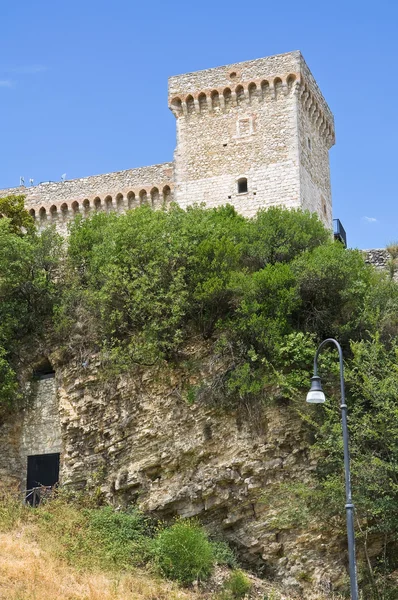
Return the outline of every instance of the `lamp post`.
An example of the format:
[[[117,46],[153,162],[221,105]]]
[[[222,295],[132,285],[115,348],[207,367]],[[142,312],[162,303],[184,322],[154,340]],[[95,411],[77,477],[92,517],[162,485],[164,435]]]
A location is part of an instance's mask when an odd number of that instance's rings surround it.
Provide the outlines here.
[[[331,343],[336,346],[339,354],[340,372],[341,402],[340,406],[342,415],[342,423],[344,454],[346,505],[345,503],[346,513],[347,531],[351,596],[351,600],[358,600],[358,589],[355,550],[354,523],[354,505],[352,501],[350,470],[350,460],[348,440],[347,411],[347,405],[345,400],[343,356],[340,344],[334,338],[328,338],[321,343],[316,352],[314,360],[314,374],[311,380],[311,388],[307,395],[306,402],[316,404],[325,402],[325,395],[322,389],[321,380],[318,374],[318,357],[321,350],[326,344]]]

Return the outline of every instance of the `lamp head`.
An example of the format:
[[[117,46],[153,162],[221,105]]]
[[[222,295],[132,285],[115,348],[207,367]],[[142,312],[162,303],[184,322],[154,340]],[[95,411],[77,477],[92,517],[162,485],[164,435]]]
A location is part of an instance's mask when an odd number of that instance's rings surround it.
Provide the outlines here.
[[[325,402],[325,395],[322,389],[321,381],[319,376],[315,375],[311,379],[311,386],[310,390],[307,395],[306,400],[309,403],[316,404],[320,404]]]

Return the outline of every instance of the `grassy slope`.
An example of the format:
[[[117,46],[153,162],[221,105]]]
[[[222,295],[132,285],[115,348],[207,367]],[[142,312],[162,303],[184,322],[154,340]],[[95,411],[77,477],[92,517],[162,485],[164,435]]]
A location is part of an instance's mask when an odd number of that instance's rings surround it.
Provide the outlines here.
[[[114,574],[97,571],[78,570],[55,556],[41,545],[38,533],[30,524],[24,527],[18,527],[11,532],[0,534],[0,598],[6,600],[33,600],[45,598],[49,600],[186,600],[199,597],[195,594],[179,590],[176,586],[138,571],[128,574]]]
[[[218,567],[210,581],[204,587],[186,589],[158,577],[153,566],[122,568],[120,558],[108,559],[100,538],[92,537],[82,510],[61,500],[52,502],[38,509],[32,509],[24,506],[18,501],[9,498],[5,500],[0,498],[0,600],[102,600],[220,600],[228,597],[220,594],[222,583],[231,574],[227,567]],[[289,600],[289,598],[274,588],[271,584],[247,574],[252,583],[250,599],[265,600]],[[321,596],[305,593],[306,600],[322,600]]]

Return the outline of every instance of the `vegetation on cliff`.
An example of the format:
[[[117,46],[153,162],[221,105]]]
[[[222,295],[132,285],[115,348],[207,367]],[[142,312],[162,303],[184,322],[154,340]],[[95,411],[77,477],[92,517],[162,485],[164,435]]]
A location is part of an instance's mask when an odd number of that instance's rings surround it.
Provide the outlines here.
[[[324,337],[337,337],[345,353],[355,496],[358,522],[364,548],[370,589],[376,590],[376,569],[388,571],[397,567],[398,501],[398,286],[387,272],[382,273],[365,264],[362,254],[333,241],[315,215],[276,208],[259,212],[254,219],[244,219],[230,206],[209,210],[196,206],[185,211],[177,207],[165,212],[143,207],[123,215],[99,213],[89,219],[75,218],[63,260],[61,238],[49,228],[38,236],[32,227],[22,226],[18,210],[0,220],[0,400],[3,405],[15,403],[19,390],[16,374],[21,368],[21,356],[40,339],[70,356],[101,350],[105,369],[114,374],[141,364],[183,362],[185,344],[199,335],[213,344],[214,359],[224,366],[221,376],[188,392],[189,400],[212,402],[228,407],[287,401],[292,402],[308,424],[312,447],[319,459],[317,478],[308,494],[291,491],[289,502],[295,499],[309,512],[320,505],[331,523],[343,528],[341,509],[343,505],[342,452],[338,405],[337,364],[333,352],[325,352],[320,365],[331,404],[309,411],[302,405],[316,346]],[[378,552],[370,545],[377,538]]]

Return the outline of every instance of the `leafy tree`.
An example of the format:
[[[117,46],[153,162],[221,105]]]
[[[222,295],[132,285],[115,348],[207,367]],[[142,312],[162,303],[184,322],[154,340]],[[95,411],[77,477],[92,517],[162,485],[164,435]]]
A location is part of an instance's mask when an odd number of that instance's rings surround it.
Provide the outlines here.
[[[43,335],[46,325],[51,319],[53,302],[57,293],[56,274],[61,252],[61,240],[50,228],[39,237],[32,228],[23,235],[13,219],[5,217],[0,220],[0,373],[0,406],[11,405],[18,394],[18,388],[16,376],[16,368],[21,351],[30,346]]]
[[[34,221],[28,212],[24,207],[25,196],[21,195],[16,196],[12,195],[6,197],[0,198],[0,217],[6,218],[10,219],[11,229],[16,233],[21,235],[25,232],[34,232]]]

